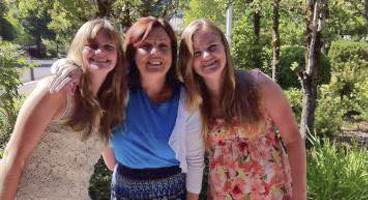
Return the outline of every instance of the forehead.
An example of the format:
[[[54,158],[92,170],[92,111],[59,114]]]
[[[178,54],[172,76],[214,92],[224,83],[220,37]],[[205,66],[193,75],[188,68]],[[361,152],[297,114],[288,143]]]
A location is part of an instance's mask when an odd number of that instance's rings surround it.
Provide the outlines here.
[[[106,30],[102,29],[100,29],[95,36],[91,35],[88,40],[88,42],[104,42],[115,43],[118,41],[116,40],[118,39],[114,38],[113,33],[110,32]]]
[[[194,33],[193,38],[193,44],[194,48],[196,48],[206,45],[214,43],[222,42],[220,35],[216,32],[212,30],[205,29],[201,29]]]
[[[161,27],[156,27],[152,29],[144,41],[155,42],[171,42],[170,38],[167,32]]]

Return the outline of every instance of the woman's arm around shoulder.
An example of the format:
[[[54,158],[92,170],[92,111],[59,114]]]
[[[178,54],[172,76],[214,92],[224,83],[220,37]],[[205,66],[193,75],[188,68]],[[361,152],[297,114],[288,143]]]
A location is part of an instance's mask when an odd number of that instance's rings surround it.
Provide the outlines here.
[[[13,200],[22,171],[26,163],[29,156],[34,148],[40,140],[45,129],[51,120],[62,111],[65,106],[66,98],[66,94],[65,90],[52,94],[49,93],[49,86],[51,82],[51,78],[47,78],[40,81],[35,89],[29,95],[23,105],[19,113],[10,139],[5,150],[4,157],[0,164],[0,200]]]
[[[292,183],[292,200],[306,200],[306,160],[305,143],[300,133],[292,111],[285,95],[284,95],[280,86],[273,81],[269,77],[258,70],[254,70],[250,73],[256,73],[256,79],[258,84],[263,110],[267,115],[271,117],[273,121],[279,129],[281,137],[287,149],[291,171]]]

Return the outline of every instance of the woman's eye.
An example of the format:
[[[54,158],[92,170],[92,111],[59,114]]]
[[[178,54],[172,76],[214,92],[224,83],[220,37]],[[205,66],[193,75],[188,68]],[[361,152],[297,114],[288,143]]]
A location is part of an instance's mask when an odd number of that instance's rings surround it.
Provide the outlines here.
[[[140,47],[145,50],[150,50],[151,49],[151,45],[149,44],[144,44]]]
[[[115,46],[111,45],[104,45],[104,50],[108,51],[112,51],[115,50]]]
[[[213,51],[217,49],[217,45],[215,43],[213,46],[212,44],[209,48],[210,51]]]
[[[194,51],[194,57],[198,57],[202,54],[201,53],[200,51],[196,51],[195,53]]]
[[[88,44],[90,45],[86,45],[88,46],[94,50],[96,50],[100,47],[96,44]]]
[[[160,49],[167,50],[168,49],[168,45],[166,44],[160,44],[159,47]]]

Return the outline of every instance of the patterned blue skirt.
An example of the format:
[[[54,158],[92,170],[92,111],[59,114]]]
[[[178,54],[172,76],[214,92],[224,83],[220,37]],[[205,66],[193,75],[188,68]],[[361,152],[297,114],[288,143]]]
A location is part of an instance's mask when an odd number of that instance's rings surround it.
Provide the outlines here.
[[[179,166],[155,169],[132,169],[124,166],[120,164],[118,164],[114,171],[112,180],[111,189],[111,199],[114,200],[186,200],[185,174],[181,172]]]

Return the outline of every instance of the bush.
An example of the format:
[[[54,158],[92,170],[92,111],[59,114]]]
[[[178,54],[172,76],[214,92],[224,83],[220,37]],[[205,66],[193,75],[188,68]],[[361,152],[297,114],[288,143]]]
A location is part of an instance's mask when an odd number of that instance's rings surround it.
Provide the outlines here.
[[[326,135],[331,137],[333,134],[338,133],[341,129],[343,122],[344,108],[339,97],[335,97],[331,91],[328,85],[324,85],[319,88],[319,93],[317,101],[317,106],[315,114],[315,131],[320,135],[324,136]],[[295,116],[297,122],[300,122],[301,118],[302,108],[302,101],[303,95],[301,89],[292,88],[285,91],[286,96],[287,96]]]
[[[302,101],[303,95],[301,90],[296,88],[291,88],[289,89],[284,91],[288,99],[290,105],[292,109],[295,116],[297,122],[300,122],[302,110]]]
[[[340,132],[343,124],[343,119],[344,111],[343,106],[339,97],[335,97],[331,91],[328,85],[324,85],[319,88],[319,97],[317,101],[317,106],[315,116],[315,131],[321,136],[327,136],[332,138],[335,134]]]
[[[352,199],[357,200],[364,200],[368,199],[368,153],[367,149],[359,149],[354,145],[350,147],[338,146],[326,138],[320,140],[316,137],[311,137],[310,140],[313,146],[307,153],[307,157],[308,161],[307,166],[308,170],[307,171],[308,199],[325,200],[339,199],[340,200],[348,200]]]
[[[10,43],[0,41],[0,92],[0,149],[3,148],[9,137],[15,122],[19,107],[17,102],[21,99],[21,96],[18,94],[17,89],[21,84],[20,77],[20,72],[16,67],[22,66],[24,70],[29,69],[30,65],[26,64],[27,59],[21,55],[23,52],[17,50],[18,47]]]
[[[111,173],[106,166],[102,158],[100,158],[98,162],[95,164],[94,169],[94,173],[91,178],[90,181],[89,194],[92,200],[109,200],[110,198],[110,189],[111,177]]]
[[[332,42],[331,47],[328,53],[328,56],[333,64],[333,70],[334,72],[338,72],[343,71],[344,65],[339,64],[349,62],[355,58],[353,57],[357,57],[359,61],[360,60],[368,61],[368,48],[366,43],[364,42],[357,42],[345,40],[339,40],[341,41],[336,41]]]
[[[305,57],[306,53],[306,49],[301,46],[291,46],[287,45],[281,47],[280,56],[280,67],[279,78],[278,82],[283,89],[291,88],[289,87],[301,88],[301,85],[298,79],[297,75],[294,71],[293,67],[293,63],[297,63],[298,67],[299,66],[305,67],[306,63]],[[325,84],[329,84],[331,77],[331,64],[328,58],[322,54],[322,57],[319,59],[320,65],[318,69],[318,78],[317,85]]]

